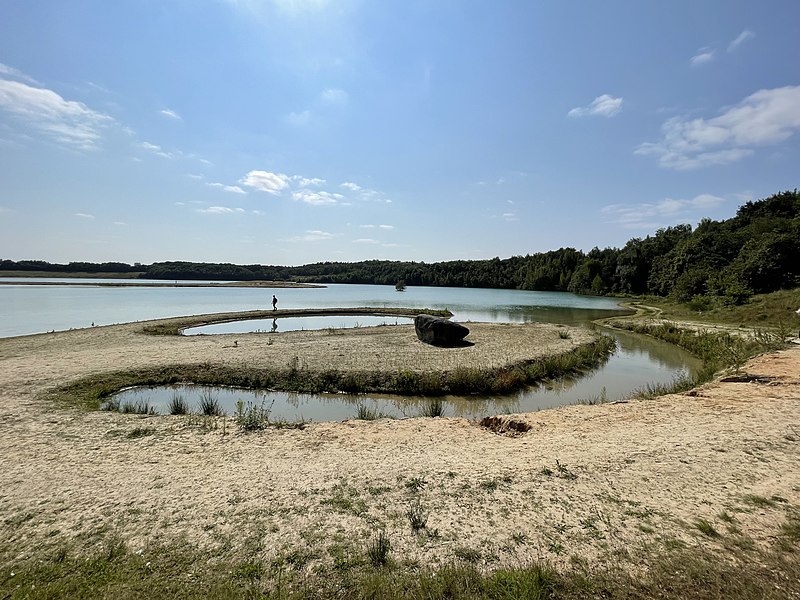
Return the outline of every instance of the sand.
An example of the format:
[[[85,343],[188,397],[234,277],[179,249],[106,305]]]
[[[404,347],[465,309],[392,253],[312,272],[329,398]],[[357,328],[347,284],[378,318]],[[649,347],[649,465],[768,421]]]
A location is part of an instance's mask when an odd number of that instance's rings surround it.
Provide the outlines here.
[[[559,339],[555,326],[470,324],[473,347],[443,350],[419,343],[408,326],[367,328],[346,333],[304,332],[190,337],[148,336],[140,333],[140,323],[0,340],[0,535],[6,542],[5,565],[66,541],[90,549],[108,535],[120,535],[133,549],[183,538],[220,556],[270,561],[302,556],[302,569],[330,560],[335,548],[361,549],[379,528],[387,530],[395,558],[436,565],[467,558],[489,568],[544,559],[558,566],[585,560],[592,564],[613,559],[634,568],[640,566],[639,550],[701,545],[714,549],[736,540],[767,550],[779,539],[780,525],[800,503],[800,346],[753,359],[743,370],[763,377],[754,382],[713,382],[691,392],[646,401],[569,407],[506,417],[528,423],[532,430],[520,435],[499,435],[461,418],[427,418],[311,424],[303,428],[240,433],[232,420],[133,416],[55,408],[42,399],[45,391],[84,375],[122,368],[208,360],[242,364],[282,364],[294,357],[308,366],[334,363],[339,369],[449,367],[507,361],[536,352],[552,352],[591,338],[591,332],[570,328],[571,339]],[[429,519],[421,534],[412,532],[406,512],[417,499]],[[705,536],[694,524],[704,518],[722,534],[718,539]]]

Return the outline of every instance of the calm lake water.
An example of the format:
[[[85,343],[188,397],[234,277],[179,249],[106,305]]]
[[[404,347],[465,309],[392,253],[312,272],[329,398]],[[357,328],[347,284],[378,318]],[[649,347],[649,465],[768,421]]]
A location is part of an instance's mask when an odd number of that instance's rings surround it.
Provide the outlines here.
[[[594,319],[621,313],[616,299],[577,296],[569,293],[455,288],[410,287],[398,293],[393,286],[333,285],[323,288],[256,289],[252,288],[110,287],[1,285],[0,290],[0,338],[41,332],[185,315],[271,308],[272,293],[279,298],[278,308],[397,307],[449,309],[460,322],[478,321],[519,323],[537,321],[583,325]],[[475,417],[506,412],[529,411],[604,397],[609,400],[618,399],[649,383],[669,383],[680,373],[692,373],[699,365],[696,359],[679,348],[638,335],[606,331],[618,340],[618,350],[603,367],[574,381],[564,381],[502,397],[447,397],[448,414]],[[226,413],[233,414],[237,400],[271,406],[273,419],[338,420],[353,417],[359,402],[394,416],[418,415],[420,399],[390,396],[352,397],[337,394],[318,396],[290,394],[265,395],[238,390],[219,391],[221,403],[227,397]],[[141,390],[134,393],[149,394],[164,412],[175,389],[165,389],[160,392]],[[200,391],[188,389],[181,391],[189,398]],[[271,319],[258,328],[269,331],[272,325]],[[279,319],[279,331],[287,331]]]

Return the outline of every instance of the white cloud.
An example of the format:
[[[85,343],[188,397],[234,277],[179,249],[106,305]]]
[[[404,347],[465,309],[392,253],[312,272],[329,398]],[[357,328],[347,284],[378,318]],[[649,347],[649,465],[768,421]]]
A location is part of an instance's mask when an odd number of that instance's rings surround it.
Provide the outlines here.
[[[95,216],[91,214],[83,213],[75,213],[75,216],[84,219],[95,219]]]
[[[715,50],[708,48],[701,48],[690,60],[691,66],[696,67],[706,64],[714,60],[715,56]]]
[[[206,214],[214,214],[218,215],[231,214],[242,214],[246,212],[243,208],[233,208],[221,206],[211,206],[206,208],[198,209],[198,212]]]
[[[347,92],[340,89],[330,88],[323,91],[322,96],[322,100],[328,104],[343,105],[349,101],[349,96]]]
[[[394,226],[392,225],[383,224],[379,225],[379,228],[386,230],[393,230],[394,228]]]
[[[506,221],[510,222],[514,222],[519,220],[514,212],[508,212],[502,214],[502,218]]]
[[[165,109],[160,111],[160,114],[174,120],[182,120],[182,118],[178,113],[173,110],[169,109]]]
[[[302,235],[291,238],[289,241],[298,242],[307,242],[324,241],[332,239],[336,236],[331,233],[319,230],[308,230]]]
[[[144,141],[139,143],[139,147],[154,154],[163,158],[170,159],[175,159],[176,155],[172,153],[164,151],[160,146],[149,142]]]
[[[126,226],[127,224],[127,223],[119,221],[116,221],[112,223],[117,226]]]
[[[303,202],[312,205],[329,205],[340,204],[345,198],[340,194],[332,193],[324,191],[315,191],[304,189],[292,193],[293,200]]]
[[[698,212],[716,207],[725,202],[724,198],[708,194],[701,194],[689,200],[668,198],[656,203],[643,203],[631,205],[616,204],[607,206],[601,209],[601,213],[611,222],[619,224],[628,229],[649,229],[680,223],[692,218],[692,212],[695,216],[704,217]]]
[[[726,164],[738,161],[754,153],[756,147],[778,144],[794,135],[800,128],[800,86],[788,86],[781,88],[759,90],[738,104],[726,109],[718,116],[708,120],[700,118],[691,120],[679,117],[669,119],[662,126],[662,140],[652,143],[643,143],[635,150],[635,154],[656,156],[661,167],[686,170],[712,165]]]
[[[351,182],[345,182],[341,184],[341,187],[348,189],[348,190],[356,192],[361,190],[363,188],[362,187],[355,183]]]
[[[240,187],[236,186],[227,185],[222,183],[214,182],[210,182],[205,185],[216,188],[221,189],[225,192],[243,194],[248,193]]]
[[[377,244],[381,243],[377,240],[370,238],[361,238],[353,240],[353,243],[372,244]]]
[[[295,181],[301,187],[306,187],[322,185],[327,182],[323,179],[317,178],[307,178],[300,176],[292,176],[292,181]]]
[[[284,188],[288,187],[290,178],[283,174],[256,170],[252,170],[239,182],[244,185],[260,191],[269,193],[275,195],[279,195]]]
[[[52,90],[40,87],[34,87],[28,84],[3,78],[0,82],[0,109],[12,115],[57,142],[81,150],[94,150],[99,146],[103,129],[115,122],[112,117],[91,109],[81,102],[67,100]],[[0,73],[4,75],[19,76],[17,71],[4,65]]]
[[[734,51],[740,46],[747,41],[755,37],[755,35],[752,31],[744,29],[728,46],[727,50],[729,53]]]
[[[583,107],[578,107],[571,109],[568,113],[568,117],[598,116],[613,117],[621,111],[623,101],[623,97],[615,98],[607,94],[599,96],[587,106]]]
[[[20,71],[14,68],[4,64],[0,62],[0,75],[4,78],[8,77],[12,78],[21,79],[37,86],[40,86],[39,82]]]

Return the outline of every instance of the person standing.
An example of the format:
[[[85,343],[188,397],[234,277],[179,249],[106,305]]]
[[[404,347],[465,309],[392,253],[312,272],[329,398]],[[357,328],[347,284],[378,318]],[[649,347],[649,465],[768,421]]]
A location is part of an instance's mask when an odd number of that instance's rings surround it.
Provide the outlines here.
[[[277,303],[278,301],[275,295],[273,295],[272,300],[272,302],[273,310],[277,310]]]

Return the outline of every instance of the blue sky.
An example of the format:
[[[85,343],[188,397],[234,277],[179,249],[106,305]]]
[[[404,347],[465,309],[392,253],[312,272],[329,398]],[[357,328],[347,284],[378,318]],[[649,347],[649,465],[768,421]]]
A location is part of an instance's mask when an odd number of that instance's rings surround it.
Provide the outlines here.
[[[800,156],[800,3],[787,0],[626,1],[206,0],[4,0],[0,2],[0,258],[140,262],[180,260],[293,265],[326,260],[390,259],[428,261],[506,257],[566,247],[619,246],[669,225],[732,217],[740,203],[797,187]]]

